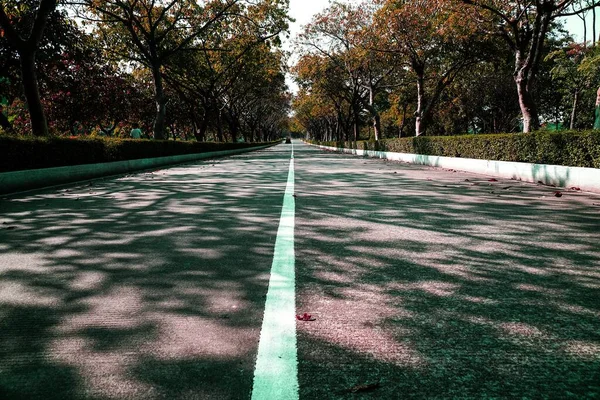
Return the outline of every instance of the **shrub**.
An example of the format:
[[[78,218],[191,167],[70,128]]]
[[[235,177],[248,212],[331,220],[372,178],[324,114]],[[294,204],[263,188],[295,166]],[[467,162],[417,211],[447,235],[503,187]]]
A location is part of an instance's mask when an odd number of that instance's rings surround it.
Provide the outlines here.
[[[173,141],[138,140],[109,138],[68,138],[52,137],[44,138],[11,136],[3,135],[0,139],[0,172],[9,171],[107,162],[188,154],[245,148],[259,145],[263,143],[208,143]]]
[[[367,150],[468,158],[535,163],[545,164],[600,168],[600,131],[584,131],[580,132],[568,131],[540,131],[532,133],[520,133],[429,137],[425,136],[407,138],[363,141],[354,145],[358,148]],[[336,142],[320,142],[319,144],[330,146],[336,146]],[[351,148],[352,144],[347,142],[336,147]]]

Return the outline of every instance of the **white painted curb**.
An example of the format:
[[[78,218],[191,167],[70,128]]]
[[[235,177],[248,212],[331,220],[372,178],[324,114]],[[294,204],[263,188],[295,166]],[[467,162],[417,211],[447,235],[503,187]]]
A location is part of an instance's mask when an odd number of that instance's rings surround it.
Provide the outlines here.
[[[403,153],[350,149],[308,144],[327,150],[347,153],[351,154],[411,163],[488,175],[496,177],[526,181],[535,183],[540,182],[547,185],[554,185],[558,187],[577,187],[585,191],[600,193],[600,169],[592,168],[574,167],[516,162],[435,156]]]

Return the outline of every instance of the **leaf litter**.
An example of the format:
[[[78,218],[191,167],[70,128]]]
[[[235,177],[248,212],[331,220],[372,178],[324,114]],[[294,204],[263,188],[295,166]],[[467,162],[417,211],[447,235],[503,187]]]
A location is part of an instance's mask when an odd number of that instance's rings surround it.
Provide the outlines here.
[[[296,315],[296,319],[302,321],[314,321],[317,319],[311,316],[313,315],[306,313],[302,314],[304,315]]]

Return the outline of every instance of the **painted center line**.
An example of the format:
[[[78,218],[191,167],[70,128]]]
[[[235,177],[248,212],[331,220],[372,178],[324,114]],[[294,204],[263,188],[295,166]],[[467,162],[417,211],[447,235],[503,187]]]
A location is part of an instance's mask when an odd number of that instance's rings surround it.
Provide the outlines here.
[[[254,376],[252,395],[252,400],[297,400],[299,396],[297,360],[295,304],[295,265],[294,242],[295,209],[294,190],[294,153],[292,144],[291,156],[287,182],[276,240],[269,284]]]

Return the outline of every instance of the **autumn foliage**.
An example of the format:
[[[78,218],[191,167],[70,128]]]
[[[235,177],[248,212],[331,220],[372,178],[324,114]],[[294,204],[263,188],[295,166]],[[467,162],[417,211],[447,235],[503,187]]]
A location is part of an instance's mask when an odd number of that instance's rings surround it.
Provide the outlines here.
[[[284,58],[279,37],[288,27],[287,0],[193,0],[82,0],[65,2],[54,0],[8,0],[0,2],[0,105],[0,126],[4,132],[15,134],[128,137],[133,124],[140,125],[144,137],[162,139],[233,141],[262,141],[281,136],[286,126],[290,100],[284,81]]]
[[[540,7],[542,3],[466,0],[420,0],[414,1],[378,0],[357,5],[336,2],[312,20],[297,39],[300,57],[293,70],[300,89],[294,103],[295,117],[312,138],[323,140],[352,140],[370,138],[376,141],[386,137],[529,131],[542,128],[559,129],[572,120],[571,129],[592,127],[594,95],[600,82],[599,77],[590,75],[578,89],[577,108],[572,105],[574,91],[568,88],[565,76],[556,73],[561,59],[546,56],[554,52],[577,47],[572,38],[562,29],[558,19],[573,2],[548,2],[548,8]],[[569,56],[574,63],[573,69],[578,70],[583,60]]]

